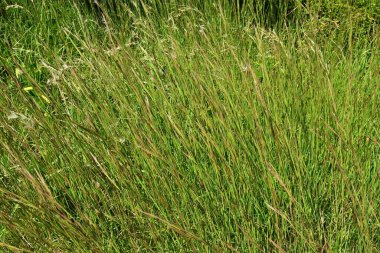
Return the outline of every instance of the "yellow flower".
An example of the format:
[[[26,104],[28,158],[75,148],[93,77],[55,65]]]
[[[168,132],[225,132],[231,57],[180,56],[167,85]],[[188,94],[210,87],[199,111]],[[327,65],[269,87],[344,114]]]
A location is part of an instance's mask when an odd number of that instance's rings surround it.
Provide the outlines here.
[[[29,91],[33,90],[33,87],[31,86],[26,86],[28,87],[24,87],[23,90],[28,92]]]
[[[15,71],[16,77],[19,78],[22,74],[22,70],[18,68],[16,68]]]
[[[45,95],[41,94],[41,96],[49,105],[50,103],[50,101]]]

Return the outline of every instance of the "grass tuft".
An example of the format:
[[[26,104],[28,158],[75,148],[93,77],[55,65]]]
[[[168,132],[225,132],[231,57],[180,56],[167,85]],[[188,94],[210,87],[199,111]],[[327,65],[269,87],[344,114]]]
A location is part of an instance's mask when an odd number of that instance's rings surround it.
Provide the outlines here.
[[[0,248],[6,252],[265,252],[377,252],[380,248],[379,196],[380,132],[380,54],[379,5],[374,1],[278,1],[186,1],[121,1],[95,8],[78,1],[5,1],[0,4],[0,88]],[[272,15],[263,15],[273,9]]]

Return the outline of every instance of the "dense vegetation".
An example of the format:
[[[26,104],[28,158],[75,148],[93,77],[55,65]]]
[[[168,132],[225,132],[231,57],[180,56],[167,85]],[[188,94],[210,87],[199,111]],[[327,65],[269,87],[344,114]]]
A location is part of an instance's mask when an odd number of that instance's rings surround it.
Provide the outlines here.
[[[172,0],[121,1],[98,7],[72,0],[4,0],[0,5],[0,249],[5,252],[353,252],[380,252],[380,27],[380,2],[373,0],[234,1]]]

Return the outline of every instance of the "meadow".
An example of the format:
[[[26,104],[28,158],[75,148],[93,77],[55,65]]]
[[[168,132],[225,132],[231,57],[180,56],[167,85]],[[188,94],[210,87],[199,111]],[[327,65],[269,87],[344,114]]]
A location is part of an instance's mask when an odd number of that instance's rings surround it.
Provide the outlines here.
[[[380,252],[380,2],[373,0],[301,0],[288,1],[248,0],[244,1],[222,0],[150,0],[120,1],[112,6],[101,5],[102,12],[95,12],[80,1],[68,0],[5,0],[0,2],[0,252],[316,252]]]

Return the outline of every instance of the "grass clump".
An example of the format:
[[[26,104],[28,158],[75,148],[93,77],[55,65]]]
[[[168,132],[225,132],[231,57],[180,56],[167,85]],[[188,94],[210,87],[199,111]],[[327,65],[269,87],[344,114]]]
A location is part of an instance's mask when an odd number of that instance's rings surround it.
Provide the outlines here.
[[[101,20],[78,2],[24,1],[3,3],[0,29],[5,39],[1,41],[0,112],[0,246],[7,252],[226,252],[230,251],[247,252],[277,251],[282,252],[377,252],[380,246],[379,197],[380,188],[379,177],[380,147],[379,143],[380,47],[378,22],[373,11],[377,3],[357,5],[323,0],[317,1],[295,1],[291,19],[280,21],[259,17],[259,11],[269,7],[264,2],[254,8],[248,1],[238,6],[232,1],[134,1],[135,5],[120,2],[109,16],[105,5]],[[277,13],[289,13],[288,5],[284,5]]]

